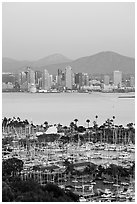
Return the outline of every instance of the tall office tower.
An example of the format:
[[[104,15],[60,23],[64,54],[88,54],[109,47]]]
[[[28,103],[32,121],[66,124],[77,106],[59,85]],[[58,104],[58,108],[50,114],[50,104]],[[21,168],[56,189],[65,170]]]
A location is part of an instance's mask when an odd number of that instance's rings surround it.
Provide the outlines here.
[[[62,71],[62,79],[61,77],[62,83],[62,87],[65,87],[66,83],[65,78],[65,72]]]
[[[47,70],[45,69],[43,72],[43,78],[42,76],[43,86],[44,91],[45,90],[49,90],[51,88],[50,85],[50,76]]]
[[[20,85],[24,84],[27,80],[25,72],[20,72],[19,74],[19,78],[18,79],[19,85]]]
[[[31,86],[33,84],[34,86],[35,82],[35,73],[31,68],[29,71],[29,80],[31,82],[29,82]]]
[[[108,75],[104,75],[104,83],[105,85],[109,85],[110,77]]]
[[[131,76],[130,79],[130,85],[131,87],[135,87],[135,77]]]
[[[57,80],[58,87],[59,86],[63,85],[62,84],[62,70],[58,69]]]
[[[83,74],[82,73],[78,73],[79,75],[79,87],[82,87],[83,85]]]
[[[53,75],[51,75],[49,76],[50,80],[49,78],[50,82],[50,89],[52,87],[53,83]]]
[[[114,71],[114,76],[113,74],[114,80],[114,85],[118,87],[121,87],[122,83],[122,72],[120,71]]]
[[[76,73],[75,76],[75,83],[77,87],[77,88],[81,88],[84,84],[85,76],[84,77],[83,73]]]
[[[57,86],[58,84],[58,75],[55,76],[55,82]]]
[[[74,87],[75,83],[75,75],[76,74],[72,73],[72,84]]]
[[[89,77],[87,73],[83,73],[82,76],[82,85],[84,86],[88,86],[89,84]]]
[[[39,80],[42,76],[42,72],[40,71],[35,71],[35,83],[38,84]]]
[[[75,73],[75,85],[77,85],[78,87],[79,83],[79,73]]]
[[[27,80],[27,90],[30,92],[36,92],[35,79],[35,73],[29,66],[25,72]]]
[[[35,78],[35,71],[34,71],[31,69],[29,69],[28,72],[28,91],[32,93],[35,93],[36,91]]]
[[[72,73],[72,68],[69,66],[68,65],[65,69],[65,73],[66,85],[67,90],[68,89],[72,89],[73,80]]]
[[[43,84],[42,81],[42,77],[38,79],[38,85],[39,89],[42,89]]]

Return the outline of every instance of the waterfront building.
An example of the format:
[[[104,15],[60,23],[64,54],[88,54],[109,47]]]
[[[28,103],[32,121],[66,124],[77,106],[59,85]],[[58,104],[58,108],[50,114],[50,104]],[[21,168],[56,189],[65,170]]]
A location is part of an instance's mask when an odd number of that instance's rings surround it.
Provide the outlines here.
[[[90,85],[89,84],[89,80],[88,75],[87,73],[76,73],[75,76],[75,84],[77,87],[77,88],[81,89],[81,87],[86,86]]]
[[[62,87],[65,87],[65,72],[62,72]]]
[[[82,82],[84,86],[88,86],[89,84],[89,77],[87,73],[83,73],[83,75]]]
[[[50,87],[54,86],[53,85],[53,75],[50,75]]]
[[[130,79],[130,87],[135,87],[135,77],[131,76]]]
[[[15,74],[7,72],[8,73],[3,72],[2,75],[2,82],[5,83],[11,82],[13,85],[15,82]]]
[[[109,85],[110,77],[108,75],[104,75],[104,83],[105,85]]]
[[[113,86],[109,84],[110,85],[107,85],[103,84],[102,89],[103,87],[102,91],[105,92],[112,92],[113,90]]]
[[[33,93],[36,92],[35,78],[35,71],[28,67],[27,70],[27,79],[28,87],[28,91]]]
[[[65,69],[65,74],[66,84],[65,85],[67,89],[72,89],[73,80],[72,73],[72,68],[69,66],[68,65]]]
[[[6,83],[2,83],[2,89],[3,91],[8,90],[12,90],[14,87],[12,83],[10,82]]]
[[[122,85],[122,72],[120,71],[114,71],[113,76],[113,81],[114,79],[113,83],[114,81],[114,86],[118,88],[120,88]]]
[[[42,72],[40,71],[35,71],[35,84],[38,85],[39,83],[39,79],[42,78]]]
[[[58,87],[62,85],[62,70],[58,69],[57,79],[57,83]]]
[[[45,69],[43,72],[42,83],[42,87],[43,89],[48,91],[51,87],[50,84],[50,76],[47,70]]]
[[[19,73],[19,78],[18,79],[19,85],[20,85],[24,84],[27,80],[26,75],[26,73],[22,71],[22,72]]]

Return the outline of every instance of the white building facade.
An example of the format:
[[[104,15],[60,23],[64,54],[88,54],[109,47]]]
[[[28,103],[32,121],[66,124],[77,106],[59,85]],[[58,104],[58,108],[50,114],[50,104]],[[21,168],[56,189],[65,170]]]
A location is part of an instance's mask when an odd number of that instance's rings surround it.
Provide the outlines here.
[[[65,75],[66,83],[65,87],[66,85],[66,89],[72,89],[73,81],[73,75],[72,68],[69,66],[68,65],[65,69],[65,73],[66,77]]]
[[[118,88],[120,88],[122,85],[122,72],[120,71],[114,71],[113,75],[114,79],[114,86]]]
[[[42,87],[43,89],[48,91],[48,89],[49,91],[51,87],[50,76],[47,70],[45,69],[43,72],[42,85]]]

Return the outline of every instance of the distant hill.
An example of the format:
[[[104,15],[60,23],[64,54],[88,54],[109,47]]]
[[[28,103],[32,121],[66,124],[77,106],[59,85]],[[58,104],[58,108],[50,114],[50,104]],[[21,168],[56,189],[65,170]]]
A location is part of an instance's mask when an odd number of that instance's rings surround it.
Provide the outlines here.
[[[7,72],[16,73],[19,71],[17,70],[22,70],[24,68],[28,66],[31,66],[31,62],[27,61],[19,61],[9,58],[2,58],[2,72]]]
[[[2,71],[5,72],[11,72],[15,73],[21,70],[24,70],[27,66],[31,66],[33,68],[37,70],[41,70],[41,67],[44,66],[44,67],[48,65],[62,63],[72,62],[70,61],[73,61],[64,56],[60,54],[54,54],[49,56],[48,56],[44,58],[42,58],[36,61],[19,61],[14,59],[8,58],[3,58],[2,61]]]
[[[134,74],[135,72],[135,60],[134,58],[126,57],[114,52],[106,51],[108,52],[101,52],[94,55],[83,57],[73,61],[68,59],[62,55],[58,54],[52,55],[39,60],[34,62],[24,61],[21,62],[9,59],[4,60],[6,59],[4,57],[2,66],[3,72],[11,72],[11,70],[15,72],[17,72],[17,70],[21,70],[23,67],[30,66],[35,70],[41,70],[46,69],[52,74],[57,74],[57,69],[64,69],[68,65],[72,66],[73,71],[74,73],[79,72],[83,72],[93,74],[110,74],[115,70],[119,70],[126,74]]]
[[[49,56],[48,56],[44,58],[42,58],[39,60],[32,63],[32,66],[37,67],[39,67],[47,65],[55,64],[64,63],[70,62],[73,61],[64,56],[60,54],[54,54]]]

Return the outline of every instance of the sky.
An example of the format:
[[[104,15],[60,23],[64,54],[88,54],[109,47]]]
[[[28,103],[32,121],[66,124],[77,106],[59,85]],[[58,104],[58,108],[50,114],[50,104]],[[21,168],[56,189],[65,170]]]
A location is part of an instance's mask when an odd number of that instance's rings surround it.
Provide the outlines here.
[[[135,53],[135,12],[134,3],[115,3],[96,3],[92,2],[84,3],[66,3],[68,2],[60,3],[47,3],[49,2],[38,3],[34,2],[30,3],[25,2],[17,3],[2,3],[2,56],[13,58],[17,60],[37,60],[39,59],[55,53],[60,53],[71,59],[76,59],[80,57],[87,56],[103,51],[113,51],[126,56],[134,57]]]

